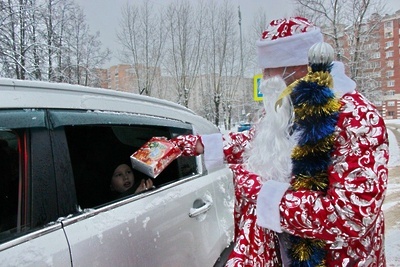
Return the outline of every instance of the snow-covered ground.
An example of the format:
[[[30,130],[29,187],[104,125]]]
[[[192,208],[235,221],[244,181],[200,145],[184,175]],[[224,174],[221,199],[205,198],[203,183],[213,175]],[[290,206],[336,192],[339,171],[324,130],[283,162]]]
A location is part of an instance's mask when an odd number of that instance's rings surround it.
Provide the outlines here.
[[[389,180],[386,198],[383,208],[387,220],[385,237],[386,239],[385,246],[387,262],[387,267],[396,267],[400,265],[400,196],[399,198],[400,190],[400,152],[399,145],[400,139],[396,138],[396,134],[398,135],[400,131],[400,120],[387,120],[386,123],[388,127],[390,160],[389,161]],[[398,128],[394,126],[398,124]]]

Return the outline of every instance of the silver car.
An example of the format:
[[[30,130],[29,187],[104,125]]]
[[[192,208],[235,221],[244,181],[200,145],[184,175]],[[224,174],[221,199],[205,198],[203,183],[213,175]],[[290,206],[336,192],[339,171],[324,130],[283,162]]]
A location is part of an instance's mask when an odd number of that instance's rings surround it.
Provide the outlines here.
[[[0,79],[0,266],[175,266],[214,266],[223,265],[233,238],[233,195],[232,174],[225,164],[209,172],[205,167],[202,156],[194,157],[180,157],[172,162],[154,181],[155,188],[138,194],[132,194],[116,198],[110,197],[111,164],[127,158],[153,136],[171,138],[183,134],[210,134],[219,132],[217,127],[182,106],[167,101],[116,91],[63,84]]]

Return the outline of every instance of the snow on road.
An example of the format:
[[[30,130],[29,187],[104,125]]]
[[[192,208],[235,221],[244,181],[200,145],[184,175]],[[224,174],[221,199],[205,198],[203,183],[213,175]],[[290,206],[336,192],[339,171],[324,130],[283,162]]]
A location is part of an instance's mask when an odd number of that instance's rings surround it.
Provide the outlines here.
[[[385,215],[385,225],[386,229],[385,238],[385,246],[387,263],[387,267],[395,267],[399,266],[400,260],[400,183],[400,155],[399,151],[400,133],[400,120],[387,120],[386,122],[388,130],[389,140],[389,151],[390,155],[389,166],[389,176],[388,187],[383,208]]]

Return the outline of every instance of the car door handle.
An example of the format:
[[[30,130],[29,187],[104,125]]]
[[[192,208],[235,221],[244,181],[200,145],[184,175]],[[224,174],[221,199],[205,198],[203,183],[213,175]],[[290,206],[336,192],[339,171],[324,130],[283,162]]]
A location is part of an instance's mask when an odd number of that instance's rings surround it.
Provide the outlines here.
[[[189,213],[189,217],[192,218],[196,217],[206,212],[211,209],[212,203],[213,202],[203,201],[203,205],[197,208],[191,208]]]

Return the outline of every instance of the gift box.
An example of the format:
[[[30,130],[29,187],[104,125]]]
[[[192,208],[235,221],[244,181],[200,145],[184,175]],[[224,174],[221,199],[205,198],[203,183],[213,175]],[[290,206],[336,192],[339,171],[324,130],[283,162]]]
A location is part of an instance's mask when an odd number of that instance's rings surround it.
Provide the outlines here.
[[[174,144],[164,137],[153,137],[138,150],[130,156],[132,165],[133,168],[153,178],[155,178],[174,160],[182,154],[182,151]]]

